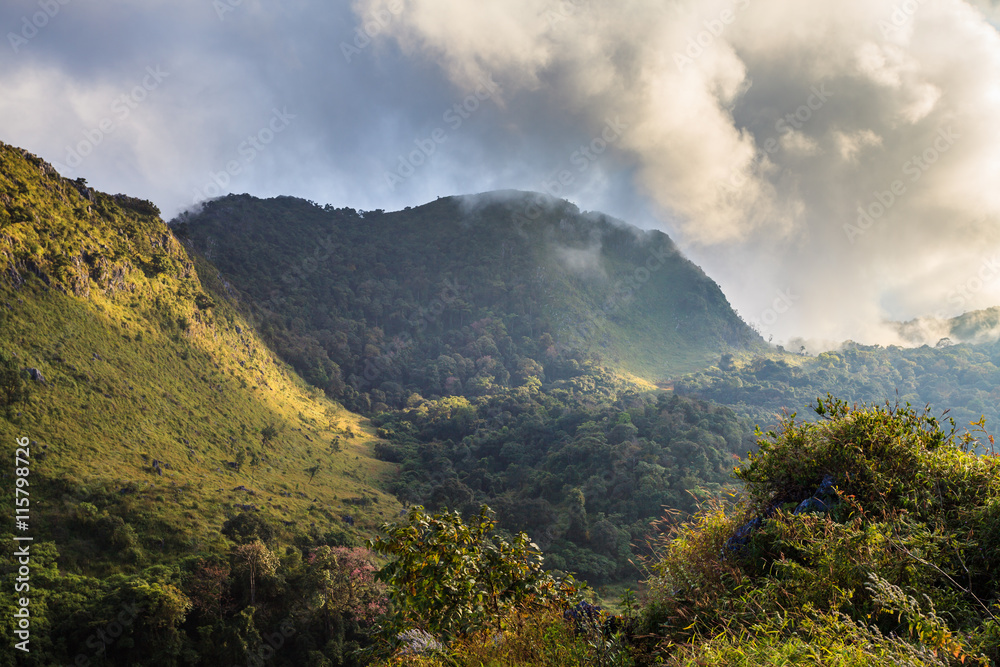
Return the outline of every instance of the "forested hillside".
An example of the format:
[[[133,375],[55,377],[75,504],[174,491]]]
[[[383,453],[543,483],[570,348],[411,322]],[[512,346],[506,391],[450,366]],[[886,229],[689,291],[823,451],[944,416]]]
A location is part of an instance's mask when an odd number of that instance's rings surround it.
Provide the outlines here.
[[[740,464],[736,474],[745,487],[738,500],[708,503],[689,522],[667,522],[645,563],[649,587],[647,602],[639,607],[626,593],[620,615],[581,602],[560,615],[560,606],[546,603],[553,585],[530,570],[524,574],[525,588],[533,593],[517,607],[505,606],[457,632],[450,632],[448,610],[474,607],[473,596],[457,594],[452,606],[409,604],[401,620],[431,628],[444,643],[432,643],[418,631],[409,632],[401,650],[378,665],[417,666],[545,665],[777,667],[791,665],[854,667],[897,665],[946,667],[995,665],[1000,657],[1000,625],[996,616],[998,589],[1000,480],[997,457],[975,455],[971,436],[923,411],[897,405],[853,407],[829,396],[815,403],[816,423],[787,419],[775,431],[761,435],[758,451]],[[389,589],[392,599],[405,600],[403,584],[431,559],[451,547],[470,552],[463,530],[453,530],[454,518],[410,516],[408,523],[392,525],[380,548],[399,552]],[[438,570],[449,583],[462,573],[462,562]],[[414,549],[418,537],[429,546]]]
[[[304,377],[351,407],[365,412],[404,407],[414,395],[428,399],[451,395],[481,396],[545,380],[546,366],[571,356],[597,358],[602,365],[652,382],[706,366],[721,353],[762,349],[762,341],[732,310],[718,286],[681,255],[668,237],[658,232],[644,232],[598,214],[582,214],[569,202],[525,193],[511,192],[442,199],[420,207],[392,213],[323,207],[287,196],[263,201],[249,196],[230,196],[208,203],[202,211],[172,222],[178,234],[218,267],[229,288],[241,296],[274,346]]]
[[[649,383],[597,363],[598,331],[560,328],[549,302],[517,298],[517,289],[490,287],[474,262],[432,277],[443,290],[418,312],[410,344],[387,348],[384,286],[403,284],[414,299],[421,283],[375,276],[379,262],[353,262],[366,278],[341,301],[348,316],[335,319],[347,376],[317,343],[334,332],[305,328],[301,315],[336,316],[316,303],[302,278],[268,285],[263,306],[209,260],[222,261],[217,251],[191,256],[148,201],[93,191],[83,180],[69,181],[31,154],[2,145],[0,367],[3,383],[0,435],[11,442],[28,437],[30,456],[33,651],[25,664],[69,663],[81,656],[93,664],[232,664],[270,658],[276,627],[286,647],[274,664],[361,664],[350,648],[372,644],[375,619],[384,606],[374,554],[358,547],[400,508],[396,499],[475,514],[481,503],[496,504],[503,531],[525,529],[552,553],[546,567],[579,572],[595,582],[635,581],[640,574],[630,562],[665,505],[685,510],[727,485],[734,460],[747,448],[750,425],[729,411],[703,402],[648,394]],[[686,283],[655,318],[677,317],[694,329],[713,322],[683,310],[694,303],[703,315],[714,303],[736,351],[757,344],[710,280],[677,256],[669,244],[659,274]],[[557,256],[548,266],[561,273],[557,285],[581,313],[602,300],[595,316],[606,336],[632,324],[620,317],[643,292],[614,296],[614,254],[594,284]],[[649,247],[640,234],[598,217],[580,219],[603,246],[631,252],[641,261]],[[678,352],[663,368],[683,366],[709,354],[704,341],[674,326]],[[123,608],[137,609],[114,642],[94,639]],[[323,388],[378,417],[374,425],[324,395]],[[303,382],[281,356],[309,371],[318,387]],[[287,300],[302,300],[295,318],[278,317]],[[320,254],[299,268],[320,274]],[[3,604],[13,610],[12,586],[4,586]],[[3,501],[13,506],[12,483],[4,488]],[[275,267],[266,253],[253,266]],[[606,347],[612,356],[633,346]]]
[[[225,197],[167,227],[150,201],[97,192],[23,151],[0,144],[0,438],[28,453],[20,472],[0,471],[0,502],[15,507],[15,476],[29,492],[30,580],[31,653],[0,653],[2,665],[291,665],[780,664],[835,655],[844,665],[977,663],[1000,655],[995,616],[997,478],[994,457],[970,453],[993,443],[981,428],[966,436],[935,416],[901,406],[855,408],[821,396],[833,389],[848,401],[929,403],[966,423],[996,416],[999,343],[907,348],[853,345],[814,358],[770,349],[735,315],[716,284],[681,256],[665,236],[636,230],[562,202],[514,193],[447,199],[393,214],[326,208],[291,198]],[[26,606],[14,596],[14,526],[0,531],[6,553],[0,601],[10,611]],[[645,601],[626,590],[614,615],[570,574],[615,591],[644,577]],[[800,411],[811,402],[815,424],[785,419],[774,432],[752,436],[754,423],[775,424],[778,410]],[[0,638],[13,647],[12,622]]]
[[[291,198],[260,200],[247,196],[227,196],[172,224],[183,239],[218,267],[225,292],[238,295],[276,349],[306,377],[357,410],[372,414],[388,444],[378,446],[379,457],[403,466],[389,487],[402,502],[473,513],[485,502],[497,509],[502,528],[526,531],[550,553],[549,566],[576,571],[593,583],[633,579],[639,574],[630,561],[664,506],[690,512],[696,501],[728,486],[734,460],[751,446],[752,425],[728,410],[702,402],[647,395],[651,380],[706,365],[721,349],[740,355],[765,346],[732,310],[716,284],[680,255],[665,234],[640,231],[599,215],[583,214],[567,202],[510,192],[446,200],[391,214],[327,208]]]
[[[495,508],[502,528],[527,532],[548,555],[548,566],[577,573],[592,584],[636,580],[635,555],[642,550],[653,524],[668,509],[687,515],[701,502],[731,489],[733,464],[753,446],[752,425],[727,408],[662,392],[657,396],[641,395],[592,368],[589,372],[538,390],[471,401],[462,397],[448,398],[373,418],[390,444],[377,446],[379,456],[402,464],[400,476],[389,486],[402,501],[471,514],[483,503]]]
[[[847,342],[840,350],[821,353],[816,357],[789,355],[736,360],[726,357],[715,367],[686,377],[675,384],[677,392],[697,396],[733,407],[763,425],[773,424],[781,411],[800,412],[818,396],[832,391],[845,400],[872,403],[899,401],[922,407],[929,404],[939,414],[945,410],[962,426],[986,417],[988,424],[1000,424],[1000,342],[912,348],[868,346]]]

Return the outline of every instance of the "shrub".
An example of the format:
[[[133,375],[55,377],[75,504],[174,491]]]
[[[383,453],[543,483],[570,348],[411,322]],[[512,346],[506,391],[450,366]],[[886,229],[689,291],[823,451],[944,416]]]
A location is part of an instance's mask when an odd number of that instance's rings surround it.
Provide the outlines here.
[[[362,548],[332,547],[324,545],[312,550],[306,558],[312,577],[312,585],[320,601],[320,608],[326,613],[332,612],[349,615],[355,619],[370,622],[386,611],[385,585],[374,577],[377,570],[372,551]]]
[[[275,533],[274,527],[264,518],[252,512],[245,511],[224,522],[221,533],[238,544],[245,544],[257,540],[268,543],[273,540]]]
[[[997,652],[995,620],[987,605],[1000,587],[996,531],[1000,506],[1000,458],[975,455],[972,434],[956,435],[953,422],[947,430],[927,411],[917,411],[909,406],[857,407],[830,398],[816,402],[821,423],[797,423],[793,416],[784,420],[779,431],[761,435],[759,449],[735,472],[746,484],[746,492],[735,505],[710,504],[689,522],[676,526],[655,541],[648,566],[651,601],[644,614],[644,630],[661,635],[659,651],[672,664],[779,664],[803,662],[842,665],[887,664],[974,664]],[[825,512],[794,512],[827,478],[833,478],[836,501],[818,504]]]
[[[411,509],[405,521],[382,525],[383,535],[369,542],[369,548],[392,559],[379,572],[378,577],[387,584],[393,612],[389,627],[394,632],[417,628],[446,639],[475,632],[487,627],[499,630],[503,617],[516,607],[567,599],[575,592],[571,579],[559,581],[542,571],[542,554],[523,532],[508,540],[496,533],[493,513],[487,506],[467,525],[456,511],[429,515],[419,506]]]

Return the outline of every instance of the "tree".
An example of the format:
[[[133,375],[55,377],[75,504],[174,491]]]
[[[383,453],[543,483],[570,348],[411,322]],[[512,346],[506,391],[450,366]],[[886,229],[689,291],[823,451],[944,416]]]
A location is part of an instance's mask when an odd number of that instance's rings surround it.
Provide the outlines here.
[[[184,589],[185,593],[192,603],[192,607],[206,618],[214,621],[223,618],[223,605],[228,587],[228,578],[231,570],[227,564],[209,562],[204,559],[200,559],[190,576]]]
[[[278,436],[278,430],[274,424],[271,423],[261,429],[262,444],[266,446]]]
[[[730,353],[725,353],[721,356],[719,366],[720,370],[725,371],[729,371],[735,368],[733,355]]]
[[[234,570],[246,576],[250,587],[250,605],[255,605],[256,584],[260,577],[268,577],[274,574],[278,565],[278,559],[259,539],[235,548],[233,553],[234,565]]]
[[[244,511],[224,522],[221,531],[223,535],[240,544],[247,544],[253,541],[260,541],[268,544],[274,539],[275,533],[274,527],[269,524],[267,520],[255,513]]]
[[[477,516],[467,525],[456,511],[430,515],[420,506],[412,507],[405,521],[382,525],[384,535],[368,542],[370,548],[393,559],[378,572],[379,579],[386,582],[395,614],[392,625],[394,630],[417,629],[445,637],[464,635],[491,625],[500,630],[502,619],[514,606],[564,600],[575,593],[572,578],[558,581],[542,570],[542,554],[524,533],[518,533],[511,542],[495,533],[494,512],[484,505]]]
[[[312,550],[306,558],[319,607],[322,611],[328,633],[331,625],[331,614],[349,615],[358,620],[370,621],[385,610],[385,585],[374,577],[377,569],[372,552],[362,548],[334,547],[324,545]]]

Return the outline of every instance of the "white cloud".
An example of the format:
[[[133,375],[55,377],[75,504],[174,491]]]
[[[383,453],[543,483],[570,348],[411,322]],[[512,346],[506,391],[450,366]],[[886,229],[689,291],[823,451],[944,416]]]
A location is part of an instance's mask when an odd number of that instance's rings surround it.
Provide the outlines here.
[[[864,152],[866,148],[882,146],[882,138],[869,129],[865,129],[849,133],[834,131],[833,134],[839,153],[842,159],[849,162],[857,162],[859,158]]]
[[[78,173],[101,189],[151,198],[170,216],[238,155],[241,142],[264,126],[276,106],[298,118],[225,189],[265,196],[285,194],[368,209],[420,204],[437,196],[506,188],[545,190],[556,172],[573,178],[558,194],[640,224],[662,224],[750,318],[766,309],[776,291],[791,287],[802,297],[773,325],[776,337],[800,335],[828,338],[877,339],[883,318],[903,320],[960,307],[947,296],[957,280],[1000,247],[1000,55],[995,2],[847,0],[824,4],[785,0],[477,0],[408,0],[377,29],[377,38],[346,59],[344,49],[390,0],[356,0],[355,5],[308,0],[242,2],[221,20],[205,0],[157,0],[137,11],[123,0],[69,4],[19,52],[0,51],[0,137],[63,164],[68,151],[105,117],[116,96],[133,88],[147,66],[161,65],[172,74],[89,155]],[[439,127],[448,134],[412,177],[390,190],[383,175]],[[441,115],[491,76],[503,89],[453,131]],[[594,160],[572,158],[598,138],[610,121],[623,129]],[[0,25],[18,25],[34,2],[15,0],[0,6]],[[989,285],[969,296],[962,309],[1000,303],[1000,286]],[[844,232],[867,209],[876,211],[891,194],[893,202],[857,237]]]
[[[458,84],[490,71],[507,91],[542,96],[597,125],[606,115],[619,114],[630,127],[616,148],[636,164],[636,180],[681,229],[681,243],[698,256],[746,312],[767,301],[772,287],[747,278],[746,274],[794,283],[805,298],[776,328],[780,335],[879,336],[881,319],[911,317],[943,307],[949,279],[972,255],[994,249],[1000,240],[1000,203],[988,179],[998,176],[1000,102],[995,82],[1000,79],[1000,38],[981,12],[960,0],[916,3],[903,14],[894,0],[803,3],[796,0],[713,1],[677,0],[671,8],[656,0],[632,0],[619,4],[582,0],[570,3],[442,0],[412,0],[389,32],[416,54],[437,63]],[[872,227],[854,239],[844,229],[881,197],[892,197]],[[548,30],[538,14],[567,5],[574,9]],[[1000,290],[978,294],[979,305],[1000,301]],[[377,8],[389,0],[362,0],[359,7]],[[738,267],[711,258],[740,256]],[[917,296],[907,291],[914,283],[926,286]],[[518,119],[529,133],[530,120]],[[817,97],[817,85],[830,93]]]

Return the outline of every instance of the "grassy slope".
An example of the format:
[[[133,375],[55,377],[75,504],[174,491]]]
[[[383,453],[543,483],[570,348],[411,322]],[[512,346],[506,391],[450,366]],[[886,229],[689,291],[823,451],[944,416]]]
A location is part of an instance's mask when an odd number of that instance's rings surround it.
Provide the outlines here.
[[[34,440],[32,480],[40,485],[33,499],[33,528],[36,539],[54,538],[66,559],[87,551],[88,536],[72,532],[74,506],[84,500],[113,509],[136,527],[148,556],[165,547],[195,551],[207,541],[218,540],[221,522],[250,503],[289,533],[364,532],[399,509],[396,501],[376,489],[392,467],[369,456],[374,438],[370,424],[311,389],[273,355],[225,302],[201,308],[194,301],[203,293],[197,269],[160,219],[136,203],[82,190],[17,150],[0,144],[0,315],[0,347],[21,366],[40,369],[46,384],[32,382],[32,399],[10,420],[0,419],[0,439],[12,453],[14,437],[25,435]],[[240,448],[248,448],[249,456],[238,473],[230,465]],[[260,430],[273,423],[279,435],[266,447]],[[341,522],[345,513],[358,519],[354,529]],[[306,469],[318,464],[322,467],[312,480]],[[162,463],[162,476],[151,467],[153,459]]]

